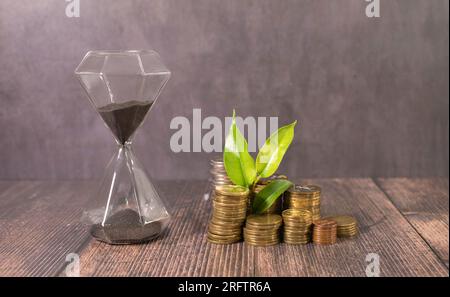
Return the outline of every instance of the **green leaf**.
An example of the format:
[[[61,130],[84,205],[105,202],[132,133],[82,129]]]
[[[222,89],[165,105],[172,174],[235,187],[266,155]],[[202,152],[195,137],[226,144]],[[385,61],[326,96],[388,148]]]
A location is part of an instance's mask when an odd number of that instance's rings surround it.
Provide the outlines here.
[[[298,122],[296,120],[295,122],[280,128],[275,132],[268,138],[263,146],[260,150],[257,156],[256,163],[256,168],[258,176],[265,178],[270,177],[278,168],[287,150],[293,139],[294,135],[294,128]]]
[[[253,212],[258,214],[263,212],[269,208],[280,196],[283,193],[293,185],[293,183],[287,180],[275,180],[271,182],[259,192],[256,195],[255,199],[253,203]]]
[[[248,146],[247,142],[237,127],[235,117],[235,111],[233,111],[233,117],[232,124],[225,142],[225,147],[223,156],[225,168],[228,176],[234,184],[242,186],[249,187],[254,181],[256,177],[255,161],[248,152]]]

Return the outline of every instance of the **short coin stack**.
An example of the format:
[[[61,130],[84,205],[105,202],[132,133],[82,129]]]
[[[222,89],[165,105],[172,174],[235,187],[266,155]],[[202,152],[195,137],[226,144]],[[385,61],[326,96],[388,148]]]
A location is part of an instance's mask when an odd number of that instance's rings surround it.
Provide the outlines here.
[[[227,185],[231,185],[233,184],[227,175],[224,165],[223,160],[220,159],[210,160],[211,169],[209,170],[212,177],[211,183],[212,181],[213,188],[216,186]]]
[[[320,219],[320,207],[321,189],[319,186],[311,185],[302,186],[300,185],[295,185],[288,190],[285,195],[284,208],[287,209],[308,210],[311,212],[313,221]]]
[[[247,206],[247,201],[249,193],[248,189],[244,187],[232,185],[215,186],[213,198],[213,215],[208,228],[208,241],[217,244],[228,244],[236,242],[240,240],[242,236],[242,226],[246,218]]]
[[[346,216],[342,215],[343,216],[336,216],[326,218],[332,220],[337,223],[337,236],[340,237],[352,237],[358,234],[358,230],[357,223],[356,219],[350,216]]]
[[[327,219],[322,219],[320,220],[314,221],[313,226],[313,233],[312,240],[313,238],[313,243],[318,244],[327,245],[331,244],[335,244],[337,240],[337,224],[335,221]]]
[[[280,215],[272,214],[268,214],[264,215],[252,215],[248,216],[246,221],[246,225],[244,229],[244,239],[247,244],[257,246],[266,246],[278,244],[280,241],[279,227],[280,228],[282,224],[282,218]]]
[[[288,244],[306,244],[310,242],[311,234],[312,220],[312,216],[311,212],[307,210],[303,210],[287,209],[282,212],[283,221],[284,225],[284,236],[283,241]]]

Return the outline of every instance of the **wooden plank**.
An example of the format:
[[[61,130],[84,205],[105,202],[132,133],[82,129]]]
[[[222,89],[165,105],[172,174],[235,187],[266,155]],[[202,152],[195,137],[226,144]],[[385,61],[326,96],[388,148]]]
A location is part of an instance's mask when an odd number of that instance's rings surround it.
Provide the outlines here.
[[[87,200],[92,188],[92,183],[68,182],[45,182],[24,181],[20,182],[2,182],[0,196],[0,276],[49,276],[57,274],[65,264],[65,258],[70,252],[75,252],[87,237],[85,231],[78,222],[82,207]]]
[[[446,276],[449,272],[439,259],[371,179],[324,179],[309,181],[323,186],[323,214],[353,214],[359,221],[361,228],[361,236],[351,240],[340,240],[338,244],[331,246],[291,246],[284,244],[272,247],[261,248],[248,246],[244,243],[224,246],[212,245],[206,242],[206,228],[211,210],[210,201],[203,201],[202,196],[206,183],[193,183],[173,185],[168,195],[178,197],[173,210],[174,217],[168,231],[162,239],[145,245],[135,246],[112,246],[92,241],[81,254],[82,275],[111,276],[125,275],[142,276],[333,276],[365,276],[367,254],[376,253],[380,256],[382,276]]]
[[[438,250],[425,235],[416,233],[422,229],[405,220],[413,213],[426,208],[431,213],[447,212],[447,231],[448,227],[448,181],[439,184],[424,182],[421,187],[425,197],[438,196],[446,192],[447,204],[439,199],[417,200],[416,208],[404,203],[406,198],[401,198],[398,207],[404,211],[404,217],[371,179],[322,179],[309,181],[323,187],[323,214],[353,214],[361,224],[361,235],[354,240],[340,240],[338,244],[331,246],[291,246],[283,244],[274,247],[262,248],[249,247],[244,243],[224,246],[208,244],[206,240],[206,230],[211,211],[211,202],[203,199],[203,193],[206,189],[206,182],[163,182],[156,185],[169,204],[174,218],[165,234],[160,239],[148,244],[129,246],[112,246],[91,240],[86,229],[79,222],[81,212],[97,184],[93,182],[0,182],[0,276],[29,276],[64,275],[65,256],[73,251],[81,254],[81,275],[167,276],[364,276],[366,267],[365,256],[369,253],[376,253],[380,256],[382,276],[448,276],[448,269],[421,236],[425,238],[431,246]],[[409,193],[418,193],[409,182],[402,181],[408,185]],[[424,189],[431,186],[435,189],[431,194]],[[402,197],[414,197],[405,193]]]
[[[222,276],[248,276],[253,274],[253,266],[254,255],[253,250],[240,244],[222,246],[209,244],[206,240],[206,230],[211,211],[211,202],[203,197],[208,185],[204,182],[186,182],[172,185],[162,196],[167,199],[175,201],[171,210],[173,218],[166,233],[159,239],[148,244],[135,246],[112,246],[92,240],[90,244],[81,252],[81,275],[86,276]]]
[[[336,245],[326,246],[309,245],[305,246],[290,246],[284,244],[268,248],[259,248],[255,264],[256,275],[267,276],[365,276],[366,262],[366,254],[375,253],[379,255],[380,261],[381,276],[448,276],[448,270],[440,261],[427,245],[398,211],[371,179],[323,179],[308,181],[322,187],[323,191],[322,202],[322,215],[343,214],[348,214],[356,217],[361,229],[360,235],[354,239],[339,240]]]
[[[449,266],[449,182],[448,178],[416,178],[412,179],[404,178],[381,178],[376,180],[379,186],[385,191],[388,196],[405,217],[417,231],[427,242],[447,266]]]

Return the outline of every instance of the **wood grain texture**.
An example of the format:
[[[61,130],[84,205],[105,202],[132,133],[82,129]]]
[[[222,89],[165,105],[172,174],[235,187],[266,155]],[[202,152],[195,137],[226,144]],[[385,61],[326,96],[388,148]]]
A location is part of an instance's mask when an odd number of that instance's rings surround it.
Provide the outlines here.
[[[76,252],[80,246],[88,237],[84,228],[78,223],[82,208],[93,188],[93,183],[67,182],[47,182],[23,181],[19,182],[0,182],[0,276],[51,276],[57,274],[65,264],[66,256],[70,253]]]
[[[386,276],[428,276],[432,275],[443,276],[448,275],[448,270],[415,230],[371,179],[328,179],[309,181],[323,186],[323,214],[350,214],[357,218],[361,227],[361,235],[354,240],[340,240],[336,246],[292,246],[284,244],[266,248],[248,246],[244,243],[223,246],[210,244],[206,240],[206,230],[211,211],[210,201],[203,200],[206,183],[190,183],[174,186],[168,195],[178,197],[173,211],[174,217],[168,231],[162,239],[146,245],[138,246],[111,246],[93,241],[81,254],[82,268],[82,276],[115,276],[119,275],[158,276],[365,276],[366,254],[375,253],[380,254],[381,264],[381,275]]]
[[[81,275],[86,276],[365,276],[366,263],[365,258],[368,253],[380,254],[381,276],[448,276],[448,269],[433,250],[420,230],[408,216],[403,215],[372,179],[319,179],[307,181],[323,186],[323,214],[350,214],[357,218],[362,232],[356,239],[342,240],[332,246],[292,246],[284,244],[265,248],[248,246],[244,243],[229,245],[214,245],[206,242],[206,227],[211,214],[211,201],[203,199],[208,183],[179,181],[157,183],[157,187],[169,206],[173,218],[167,230],[160,239],[147,244],[128,246],[113,246],[98,242],[90,238],[86,229],[79,222],[80,213],[97,184],[92,182],[0,182],[0,276],[30,276],[65,275],[65,258],[68,253],[75,252],[80,254]],[[438,186],[431,182],[424,182],[423,187],[433,186],[435,198],[430,200],[431,206],[424,200],[416,203],[424,203],[431,214],[445,208],[438,196],[448,197],[448,182]],[[399,209],[415,209],[408,205],[398,204]],[[442,246],[441,253],[448,252],[448,245],[446,250]]]
[[[381,178],[376,180],[379,186],[383,189],[394,204],[416,230],[426,241],[448,267],[449,265],[449,182],[448,178],[418,178],[414,179],[406,178],[393,178],[387,179]]]
[[[206,182],[185,182],[184,183],[174,184],[163,194],[164,198],[174,201],[172,209],[172,220],[165,234],[159,239],[145,245],[131,246],[112,246],[94,241],[81,253],[81,276],[123,276],[128,275],[139,276],[253,276],[254,260],[255,256],[254,250],[241,244],[227,245],[211,245],[206,240],[206,231],[210,213],[210,201],[204,199],[203,195],[208,189]]]
[[[328,246],[309,245],[305,246],[294,246],[282,245],[258,250],[256,264],[256,275],[292,276],[365,276],[367,254],[375,253],[380,256],[382,276],[411,276],[448,275],[448,271],[427,245],[374,183],[371,179],[326,179],[320,180],[301,181],[304,183],[308,182],[320,185],[323,189],[322,204],[322,215],[345,214],[351,215],[357,218],[361,231],[359,236],[354,239],[339,240],[336,245]]]

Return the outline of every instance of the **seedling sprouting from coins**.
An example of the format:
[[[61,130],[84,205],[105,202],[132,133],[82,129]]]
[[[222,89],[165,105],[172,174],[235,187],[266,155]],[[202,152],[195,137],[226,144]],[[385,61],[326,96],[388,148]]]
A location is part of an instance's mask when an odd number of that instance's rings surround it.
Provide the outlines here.
[[[226,139],[223,158],[226,171],[228,176],[234,184],[246,187],[253,191],[261,178],[269,178],[275,173],[292,141],[294,136],[294,131],[297,121],[280,128],[269,137],[259,151],[255,161],[248,151],[248,145],[246,140],[236,125],[235,114],[233,110],[233,118],[229,133]],[[287,180],[273,180],[265,187],[257,193],[252,207],[254,213],[261,213],[268,209],[277,199],[281,194],[291,187],[293,183]]]

